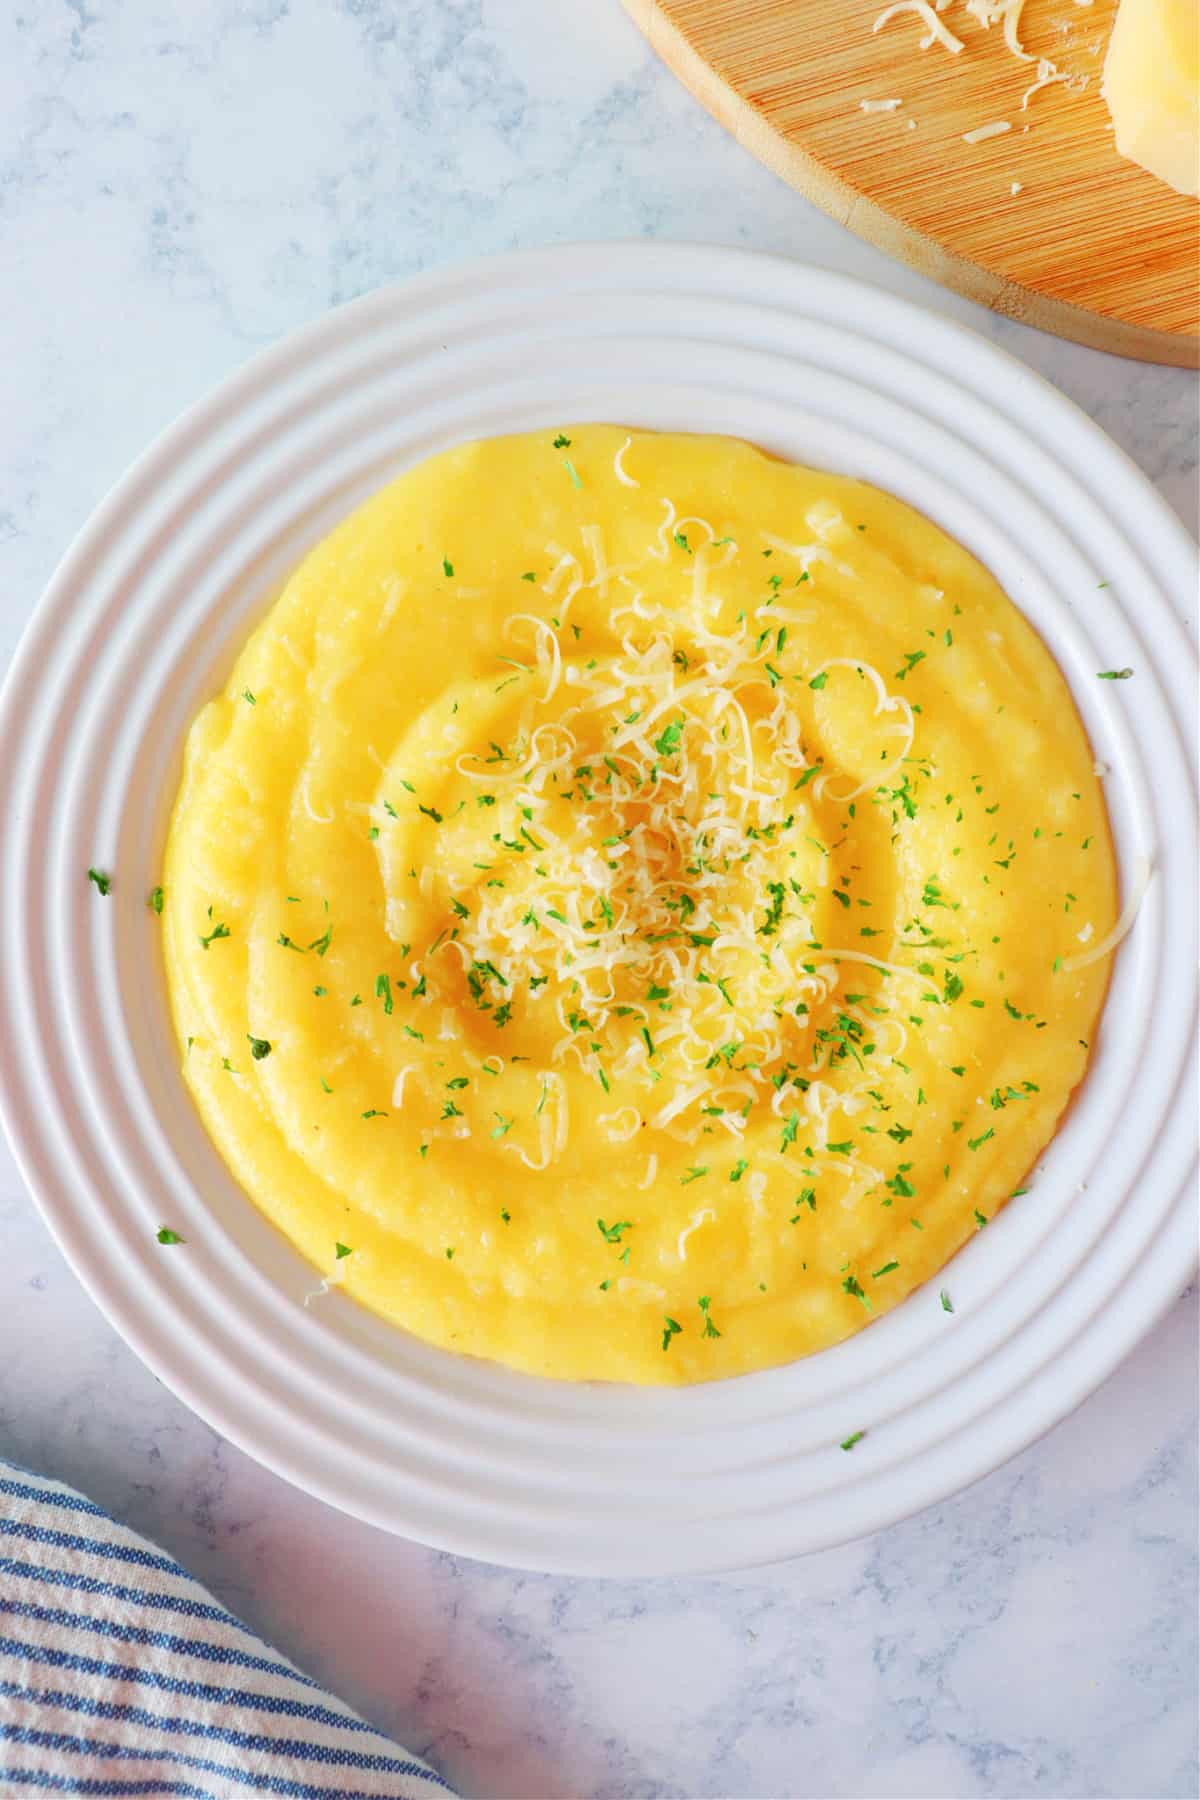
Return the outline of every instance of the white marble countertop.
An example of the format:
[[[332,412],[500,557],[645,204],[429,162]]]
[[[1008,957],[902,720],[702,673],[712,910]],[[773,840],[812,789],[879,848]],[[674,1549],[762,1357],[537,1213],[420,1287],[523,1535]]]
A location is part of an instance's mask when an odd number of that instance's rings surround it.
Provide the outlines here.
[[[1043,1442],[957,1499],[871,1540],[765,1573],[664,1583],[575,1581],[514,1574],[396,1542],[306,1499],[232,1449],[174,1400],[116,1339],[63,1264],[0,1148],[0,1454],[70,1481],[171,1549],[236,1612],[471,1795],[534,1796],[1196,1796],[1196,1295],[1192,1290],[1105,1387]],[[654,235],[770,248],[867,276],[998,338],[1069,394],[1113,434],[1196,529],[1196,387],[1189,375],[1108,359],[993,318],[912,276],[813,211],[735,146],[659,65],[613,0],[56,0],[23,0],[0,18],[0,195],[4,393],[0,414],[0,667],[57,559],[94,504],[151,436],[250,353],[335,303],[423,267],[472,253],[555,240]]]

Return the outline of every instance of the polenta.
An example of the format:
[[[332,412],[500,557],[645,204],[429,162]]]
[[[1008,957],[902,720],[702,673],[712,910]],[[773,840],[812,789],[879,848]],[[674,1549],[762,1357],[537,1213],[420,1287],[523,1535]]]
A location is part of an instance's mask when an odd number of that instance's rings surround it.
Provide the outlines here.
[[[1034,632],[975,558],[899,500],[851,480],[787,465],[731,439],[570,427],[460,446],[411,469],[364,505],[304,560],[191,730],[163,873],[166,967],[185,1078],[212,1138],[251,1199],[332,1283],[421,1339],[547,1376],[690,1383],[777,1365],[841,1341],[927,1282],[1024,1182],[1084,1073],[1105,990],[1117,889],[1105,805],[1068,685]]]

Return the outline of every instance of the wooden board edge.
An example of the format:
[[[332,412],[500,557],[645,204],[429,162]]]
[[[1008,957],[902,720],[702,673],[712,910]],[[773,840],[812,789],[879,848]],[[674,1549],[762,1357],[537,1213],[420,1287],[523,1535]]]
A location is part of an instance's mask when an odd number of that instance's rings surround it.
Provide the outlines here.
[[[717,74],[654,0],[622,0],[622,4],[665,64],[736,141],[804,197],[849,230],[917,272],[1006,317],[1085,346],[1134,360],[1185,368],[1200,368],[1200,338],[1136,326],[1053,298],[1000,277],[973,261],[952,253],[861,194],[776,129]]]

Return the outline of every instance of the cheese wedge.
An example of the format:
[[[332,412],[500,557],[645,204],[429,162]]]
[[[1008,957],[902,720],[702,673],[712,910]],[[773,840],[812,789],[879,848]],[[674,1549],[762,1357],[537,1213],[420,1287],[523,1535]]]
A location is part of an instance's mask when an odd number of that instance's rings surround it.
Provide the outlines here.
[[[1104,69],[1103,91],[1114,125],[1118,151],[1181,193],[1195,197],[1200,189],[1200,11],[1195,0],[1121,0]]]

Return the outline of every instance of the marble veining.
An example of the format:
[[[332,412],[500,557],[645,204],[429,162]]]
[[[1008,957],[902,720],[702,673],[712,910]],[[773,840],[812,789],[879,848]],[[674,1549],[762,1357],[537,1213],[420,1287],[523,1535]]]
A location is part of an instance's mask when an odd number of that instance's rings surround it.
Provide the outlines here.
[[[963,1495],[873,1539],[765,1572],[703,1580],[600,1582],[520,1575],[426,1551],[346,1520],[268,1475],[191,1416],[119,1343],[60,1261],[5,1150],[0,1150],[0,1452],[74,1483],[173,1551],[237,1613],[473,1795],[648,1800],[661,1796],[1155,1797],[1196,1796],[1196,1292],[1192,1288],[1105,1387],[1038,1445]],[[1196,384],[1187,374],[1126,363],[1040,336],[942,292],[846,234],[758,167],[667,76],[613,0],[204,0],[18,0],[0,16],[0,193],[5,371],[0,442],[0,666],[62,550],[97,500],[152,434],[255,350],[334,304],[410,272],[469,254],[549,241],[651,235],[769,248],[865,276],[967,322],[1008,346],[1101,422],[1196,528]]]

